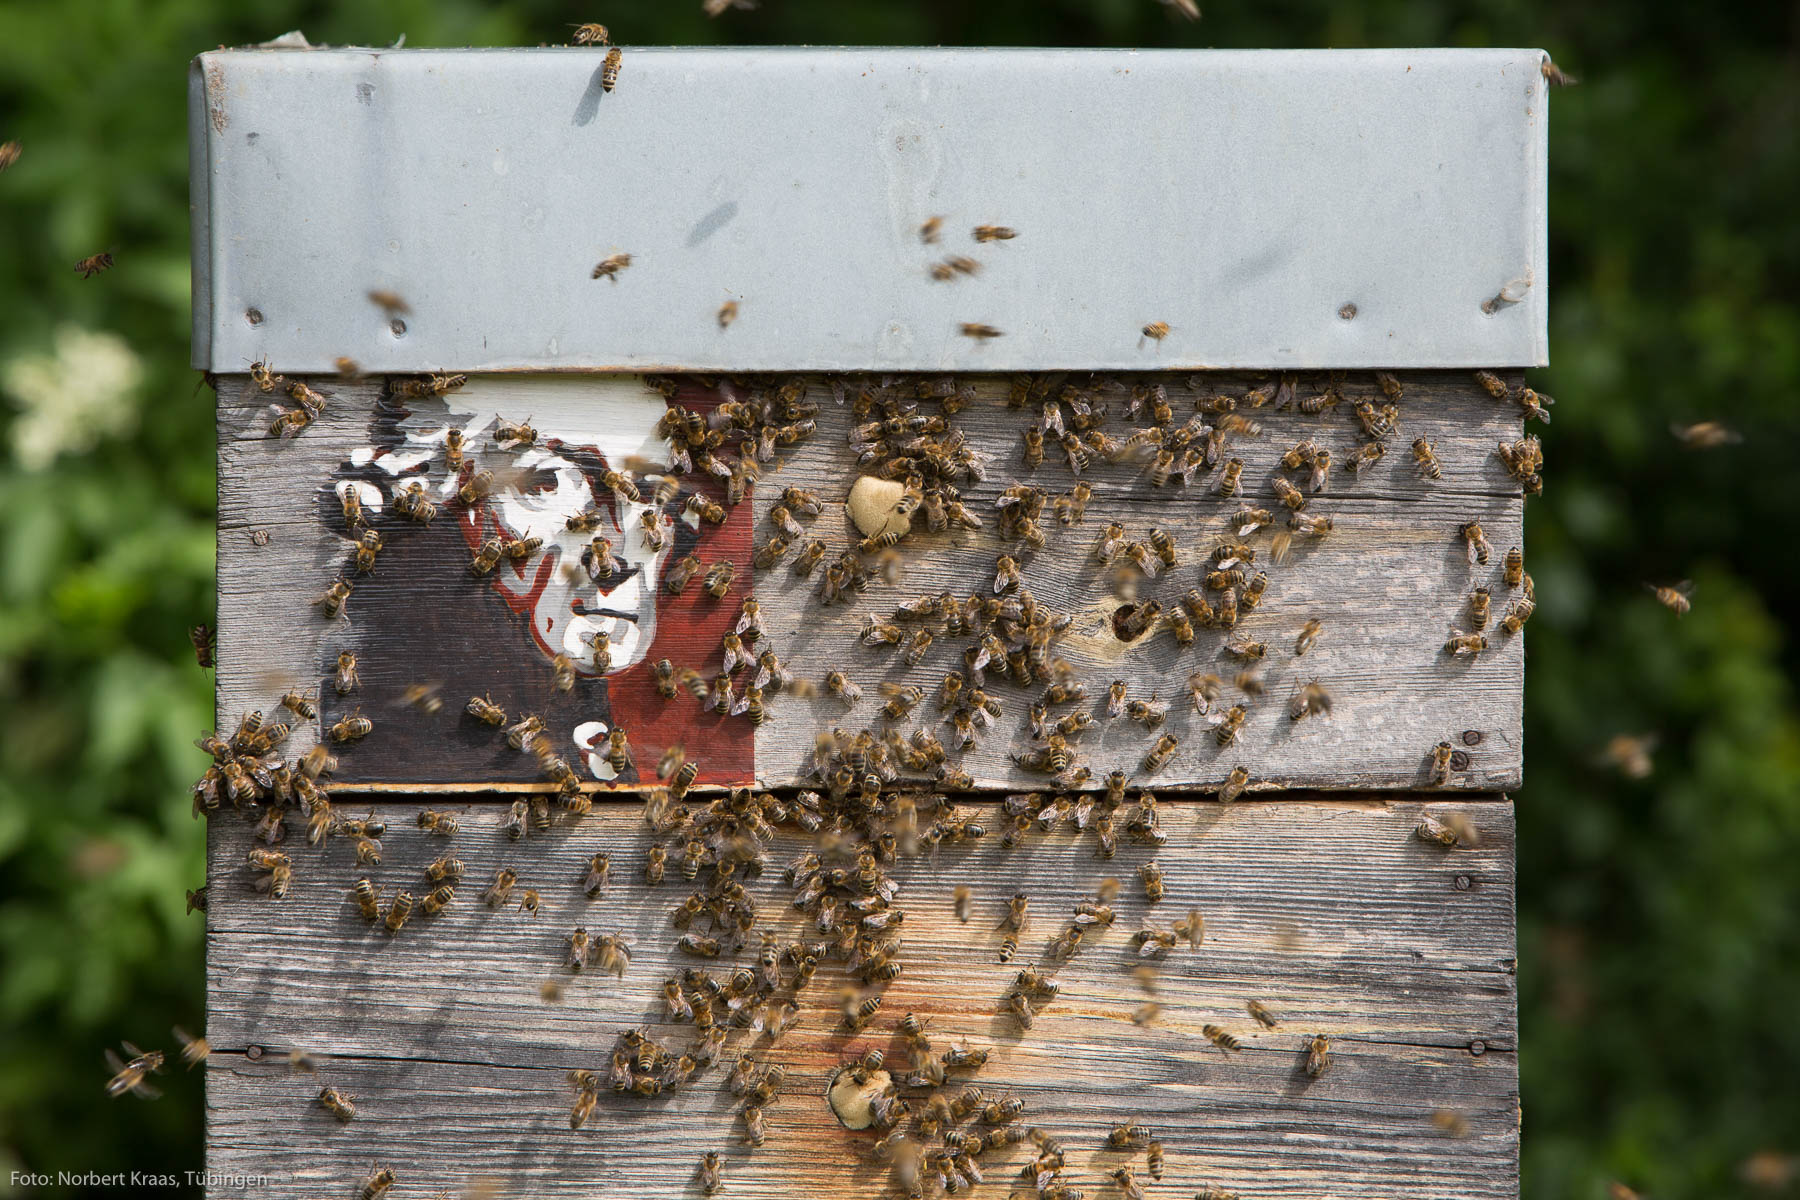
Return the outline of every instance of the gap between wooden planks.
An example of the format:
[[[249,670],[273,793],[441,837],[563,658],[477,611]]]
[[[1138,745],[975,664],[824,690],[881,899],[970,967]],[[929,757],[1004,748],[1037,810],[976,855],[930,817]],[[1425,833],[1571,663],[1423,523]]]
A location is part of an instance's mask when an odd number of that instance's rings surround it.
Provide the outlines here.
[[[636,878],[649,838],[636,813],[608,804],[577,825],[509,842],[493,805],[453,806],[464,828],[449,840],[427,835],[393,810],[378,885],[420,887],[422,864],[447,851],[465,858],[471,872],[455,904],[434,922],[417,916],[392,940],[363,924],[344,892],[359,872],[345,843],[295,847],[296,889],[283,903],[253,893],[243,861],[252,826],[223,815],[211,825],[207,1035],[221,1050],[209,1069],[208,1169],[268,1174],[273,1197],[349,1193],[374,1161],[395,1167],[410,1194],[495,1180],[504,1196],[695,1195],[691,1172],[706,1148],[727,1152],[728,1196],[877,1194],[888,1177],[868,1160],[868,1138],[837,1127],[819,1097],[836,1064],[888,1039],[903,1012],[919,1012],[940,1048],[965,1038],[994,1050],[974,1084],[1027,1099],[1028,1118],[1069,1143],[1075,1185],[1104,1197],[1117,1156],[1098,1148],[1110,1123],[1135,1117],[1154,1126],[1169,1150],[1169,1177],[1151,1195],[1221,1185],[1247,1196],[1516,1196],[1517,1135],[1511,805],[1456,798],[1291,798],[1254,804],[1167,804],[1163,849],[1125,843],[1113,861],[1094,860],[1091,839],[1047,833],[1006,854],[992,840],[896,865],[907,921],[905,963],[870,1031],[851,1038],[830,1023],[842,969],[828,964],[803,996],[803,1024],[764,1055],[790,1070],[789,1084],[769,1109],[769,1144],[742,1148],[721,1067],[657,1101],[620,1102],[609,1094],[586,1130],[568,1130],[566,1069],[596,1065],[619,1028],[643,1023],[678,1045],[684,1030],[653,1021],[661,980],[692,961],[674,954],[667,913],[687,893],[677,872],[658,890]],[[1032,959],[1074,904],[1109,873],[1126,883],[1115,928],[1056,973],[1063,990],[1025,1035],[993,1009],[1017,964]],[[1130,1014],[1148,998],[1131,979],[1125,937],[1146,915],[1164,926],[1194,905],[1208,918],[1204,948],[1174,953],[1159,972],[1157,1022],[1139,1027]],[[559,972],[562,940],[574,923],[633,935],[638,950],[624,979]],[[512,863],[545,900],[538,916],[484,909],[474,897],[499,863]],[[1479,848],[1453,851],[1419,842],[1411,830],[1422,813],[1466,812],[1482,834]],[[1014,965],[996,962],[1002,900],[1018,888],[1031,893],[1034,914]],[[752,887],[785,940],[802,932],[774,869]],[[341,1127],[310,1102],[325,1081],[356,1093],[362,1116]],[[614,855],[612,887],[590,903],[575,885],[595,849]],[[1318,1031],[1333,1039],[1334,1068],[1315,1082],[1300,1069],[1302,1039]],[[1146,905],[1134,874],[1152,856],[1166,871],[1167,898]],[[1243,1039],[1244,1049],[1227,1059],[1199,1035],[1202,1023],[1219,1023]],[[283,1054],[301,1046],[323,1059],[319,1077],[290,1075]],[[953,919],[949,890],[964,881],[978,890],[970,924]],[[1248,998],[1267,1002],[1282,1024],[1263,1031],[1243,1011]],[[1023,1153],[992,1162],[986,1191],[999,1194]],[[1469,1136],[1451,1137],[1432,1124],[1436,1109],[1459,1111]],[[567,989],[562,1004],[542,1003],[538,984],[560,973]],[[776,867],[805,843],[784,835],[770,851]]]

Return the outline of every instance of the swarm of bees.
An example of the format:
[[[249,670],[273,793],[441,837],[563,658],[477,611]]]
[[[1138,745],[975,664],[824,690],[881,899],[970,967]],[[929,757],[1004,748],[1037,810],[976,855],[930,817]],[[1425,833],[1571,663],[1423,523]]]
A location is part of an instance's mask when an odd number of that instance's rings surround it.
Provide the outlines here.
[[[654,842],[642,864],[644,883],[686,886],[669,913],[674,947],[690,963],[663,982],[661,1022],[692,1027],[691,1037],[661,1038],[644,1026],[621,1030],[603,1061],[569,1074],[571,1128],[583,1129],[606,1098],[656,1097],[728,1062],[733,1037],[776,1044],[800,1020],[803,993],[826,965],[846,976],[837,1028],[861,1036],[882,1018],[884,991],[904,970],[897,862],[992,837],[1004,848],[1058,832],[1092,839],[1096,860],[1165,841],[1155,794],[1133,787],[1131,770],[1096,771],[1084,751],[1109,727],[1143,738],[1135,773],[1164,770],[1187,743],[1177,703],[1223,748],[1241,746],[1269,664],[1334,644],[1316,616],[1253,638],[1240,623],[1265,617],[1298,540],[1330,536],[1332,465],[1361,476],[1401,433],[1403,381],[1379,372],[1364,398],[1335,376],[1312,392],[1290,373],[1234,396],[1195,390],[1194,413],[1179,421],[1166,383],[1071,375],[1019,376],[1006,402],[1033,415],[1023,435],[1023,471],[1069,470],[1066,491],[1038,481],[1010,483],[979,513],[971,496],[994,471],[997,453],[976,448],[955,421],[977,398],[976,385],[950,377],[827,380],[851,415],[850,448],[865,472],[899,486],[904,524],[835,549],[810,532],[826,501],[794,485],[779,491],[749,567],[803,577],[819,605],[853,604],[903,578],[903,542],[912,533],[1001,540],[991,571],[963,592],[927,592],[862,615],[855,654],[814,684],[779,656],[742,563],[681,551],[660,581],[669,593],[698,590],[732,616],[714,664],[646,663],[659,696],[762,723],[778,696],[831,698],[856,712],[861,662],[890,664],[863,727],[819,732],[798,791],[735,789],[689,804],[701,768],[676,747],[649,747],[641,769],[626,728],[612,728],[589,751],[645,796],[644,817]],[[843,1069],[867,1085],[874,1154],[910,1195],[976,1186],[983,1152],[1031,1140],[1036,1155],[1026,1168],[1041,1200],[1074,1198],[1056,1139],[1021,1122],[1023,1101],[950,1084],[951,1072],[981,1068],[989,1051],[965,1043],[935,1050],[924,1020],[906,1015],[894,1062],[873,1050]],[[1226,498],[1227,532],[1213,546],[1189,547],[1164,527],[1094,529],[1093,558],[1124,602],[1111,626],[1125,641],[1166,631],[1179,654],[1212,630],[1231,670],[1192,672],[1184,692],[1143,694],[1125,679],[1094,695],[1059,649],[1078,617],[1039,600],[1031,568],[1053,537],[1078,536],[1102,478],[1117,467],[1155,488],[1184,487]],[[711,380],[722,400],[708,411],[681,403],[689,381],[650,376],[669,406],[656,431],[668,448],[667,479],[655,489],[631,467],[607,472],[606,487],[660,510],[624,537],[668,538],[664,517],[677,511],[695,527],[725,523],[778,454],[814,435],[819,407],[798,377]],[[288,811],[304,815],[312,845],[336,834],[352,843],[359,867],[380,867],[382,823],[333,814],[324,784],[336,761],[319,748],[289,766],[271,753],[287,730],[252,713],[233,737],[201,739],[216,761],[195,791],[197,812],[232,805],[261,815],[251,882],[274,900],[290,894],[292,865],[280,843]],[[1033,919],[1029,895],[1013,896],[992,935],[1012,978],[995,1007],[1024,1031],[1058,998],[1054,973],[1113,928],[1120,885],[1110,878],[1051,926],[1036,962],[1022,943]],[[514,842],[581,820],[589,810],[580,779],[542,718],[471,696],[465,715],[534,760],[555,792],[515,801],[501,827]],[[377,937],[416,929],[451,905],[467,869],[445,854],[414,884],[388,892],[364,875],[348,897]],[[957,806],[955,795],[976,785],[957,758],[1014,721],[1026,732],[1010,758],[1044,790],[1009,794],[989,814]],[[1356,444],[1331,448],[1318,433],[1287,448],[1272,479],[1247,470],[1244,440],[1261,437],[1260,410],[1351,414]],[[634,952],[629,936],[579,925],[563,935],[547,1002],[584,979],[625,976]],[[765,1144],[784,1069],[741,1050],[728,1076],[744,1146]],[[784,936],[750,890],[779,828],[812,836],[815,845],[782,870],[802,931]],[[1201,948],[1206,922],[1192,909],[1167,924],[1147,922],[1123,941],[1148,990],[1169,956]],[[1144,1156],[1106,1169],[1126,1197],[1164,1175],[1163,1146],[1147,1128],[1128,1122],[1108,1137],[1109,1148]],[[480,896],[487,909],[537,915],[544,898],[503,866]],[[348,493],[344,506],[354,568],[371,571],[385,539]],[[1513,596],[1498,627],[1515,634],[1534,602],[1518,549],[1505,554],[1500,576]],[[1542,451],[1529,436],[1496,448],[1499,464],[1529,492],[1541,487]],[[469,570],[478,577],[538,551],[541,539],[506,536],[480,547]],[[462,505],[481,503],[495,484],[467,466],[460,434],[443,448]],[[602,642],[590,661],[564,652],[550,665],[545,688],[569,690],[611,660]],[[412,479],[394,493],[396,519],[429,523],[441,492]],[[1287,703],[1292,721],[1331,716],[1332,692],[1316,678],[1294,688]],[[1476,844],[1472,824],[1442,815],[1421,818],[1418,838],[1451,848]],[[1493,586],[1470,592],[1467,655],[1485,651]],[[613,856],[598,851],[575,884],[589,900],[607,896]],[[426,399],[463,386],[459,375],[394,381],[392,395]],[[620,568],[612,541],[595,535],[580,564],[595,581]],[[1145,905],[1165,903],[1172,886],[1155,860],[1136,867]],[[1448,468],[1427,437],[1410,440],[1418,476],[1437,482]],[[1473,567],[1495,556],[1478,522],[1453,530]],[[426,808],[415,821],[424,835],[461,837],[457,816]],[[502,421],[495,444],[514,451],[538,444],[530,424]],[[327,617],[343,617],[353,589],[346,572],[318,602]],[[332,739],[350,744],[373,730],[358,710],[328,726]],[[1320,1035],[1303,1046],[1303,1069],[1316,1078],[1330,1067],[1329,1043]],[[1248,1035],[1209,1022],[1199,1034],[1228,1058]],[[1231,764],[1217,794],[1229,803],[1250,787],[1250,766]],[[1550,401],[1497,380],[1499,394],[1533,416]],[[725,1188],[723,1156],[709,1153],[699,1167],[703,1191]],[[676,485],[689,472],[718,481],[725,504]],[[353,1098],[329,1088],[318,1104],[343,1121],[356,1113]],[[346,650],[336,680],[340,694],[359,688],[355,655]],[[311,696],[296,689],[282,703],[300,719],[317,719]],[[975,896],[964,886],[954,898],[956,916],[970,920]],[[1278,1022],[1259,1000],[1247,1012],[1263,1030]],[[947,652],[951,670],[904,678]],[[1013,230],[982,226],[977,242],[1008,241]],[[568,527],[597,534],[602,522],[580,515]],[[1433,751],[1433,783],[1452,782]],[[967,325],[969,337],[999,336],[990,326]]]

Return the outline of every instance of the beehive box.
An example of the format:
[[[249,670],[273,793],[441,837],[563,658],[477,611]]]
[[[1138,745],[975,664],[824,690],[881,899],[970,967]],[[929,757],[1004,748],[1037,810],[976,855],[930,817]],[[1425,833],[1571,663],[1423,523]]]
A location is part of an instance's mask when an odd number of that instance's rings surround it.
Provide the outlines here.
[[[1024,1100],[1026,1122],[1065,1143],[1065,1184],[1100,1196],[1128,1163],[1154,1194],[1499,1196],[1517,1193],[1511,804],[1521,773],[1523,638],[1500,627],[1528,593],[1505,578],[1530,478],[1504,460],[1534,402],[1519,369],[1545,361],[1544,92],[1539,52],[625,51],[611,91],[601,49],[520,52],[218,51],[194,67],[195,357],[219,390],[219,728],[252,710],[293,725],[279,755],[332,747],[331,812],[386,820],[379,865],[359,863],[353,835],[310,840],[304,804],[286,818],[293,884],[278,901],[245,856],[274,826],[266,801],[216,812],[210,834],[208,1168],[265,1175],[271,1195],[351,1194],[378,1164],[410,1195],[483,1186],[514,1196],[696,1193],[702,1153],[722,1152],[728,1196],[873,1193],[899,1184],[823,1102],[832,1072],[873,1047],[905,1062],[899,1018],[916,1013],[937,1053],[966,1041],[990,1056],[951,1084]],[[652,1097],[603,1091],[583,1128],[570,1129],[571,1069],[605,1070],[617,1034],[636,1027],[680,1050],[695,1034],[666,1011],[663,983],[689,967],[757,967],[764,929],[782,946],[836,937],[817,908],[799,911],[779,868],[820,843],[800,822],[781,822],[749,887],[758,924],[710,961],[681,953],[669,912],[715,871],[684,879],[685,835],[650,829],[642,800],[671,746],[696,766],[693,811],[748,786],[790,816],[835,786],[882,819],[946,793],[961,818],[882,862],[906,933],[874,1019],[852,1032],[837,1012],[847,965],[829,953],[804,987],[777,969],[800,1022],[783,1036],[733,1026],[719,1064]],[[865,543],[843,508],[857,479],[918,471],[924,499],[894,546]],[[426,895],[425,865],[449,853],[469,869],[455,901],[389,935],[361,918],[351,885]],[[788,1073],[752,1148],[724,1077],[742,1049]],[[835,728],[888,748],[841,780],[814,769],[817,735]],[[625,974],[566,969],[575,926],[631,942]],[[1113,914],[1066,960],[1052,946],[1107,876],[1124,883]],[[464,710],[472,696],[544,724],[537,755]],[[1059,983],[1027,1029],[1005,1001],[1023,965]],[[1030,1141],[982,1154],[980,1191],[1014,1190]],[[1146,959],[1136,930],[1165,931],[1197,909],[1205,941]],[[750,601],[774,661],[723,671]],[[1135,1119],[1165,1148],[1163,1179],[1106,1135]],[[1492,596],[1481,654],[1452,654],[1478,588]],[[1015,892],[1031,902],[1010,963],[998,924]],[[315,1102],[326,1084],[355,1095],[358,1117],[340,1124]],[[503,866],[520,880],[502,908],[476,898]],[[414,823],[423,804],[460,822],[448,839]],[[613,866],[597,899],[580,886],[597,851]],[[670,852],[665,883],[643,882],[653,843]],[[277,708],[288,691],[316,694],[316,717]],[[1137,827],[1145,789],[1157,795],[1158,838]],[[353,538],[380,537],[370,573],[358,572]],[[836,671],[864,692],[854,704],[821,685]],[[881,713],[896,687],[922,690],[904,714]],[[352,587],[339,612],[317,603],[336,578]],[[1108,714],[1115,683],[1147,716]],[[665,697],[658,662],[695,680]],[[1314,1037],[1330,1043],[1329,1070],[1307,1070]],[[340,655],[355,656],[357,686],[337,690]],[[493,540],[507,547],[485,575],[470,569]],[[1152,862],[1164,880],[1153,904],[1138,879]]]

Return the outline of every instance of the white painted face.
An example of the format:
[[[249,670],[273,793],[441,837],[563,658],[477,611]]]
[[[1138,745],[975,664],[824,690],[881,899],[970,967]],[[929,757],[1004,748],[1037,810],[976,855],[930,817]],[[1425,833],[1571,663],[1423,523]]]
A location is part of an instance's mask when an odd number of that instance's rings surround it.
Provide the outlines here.
[[[654,429],[667,406],[637,379],[489,378],[476,378],[442,400],[408,401],[400,445],[382,454],[372,449],[353,455],[355,466],[372,462],[397,480],[389,495],[370,503],[371,485],[359,485],[366,510],[377,511],[412,480],[424,478],[443,516],[460,520],[471,548],[497,534],[517,539],[542,538],[543,548],[524,562],[522,575],[506,560],[494,573],[495,584],[516,611],[530,610],[534,640],[546,656],[566,652],[581,672],[596,675],[593,635],[607,634],[611,661],[604,673],[616,672],[643,660],[655,638],[658,580],[675,538],[674,519],[659,513],[665,546],[652,550],[639,518],[652,507],[607,490],[598,475],[605,467],[624,472],[628,461],[661,462],[664,448]],[[489,500],[472,513],[454,499],[460,480],[445,469],[444,442],[449,428],[461,429],[465,460],[494,473],[498,485]],[[611,577],[595,581],[582,563],[594,533],[568,530],[567,519],[590,508],[607,514],[597,533],[611,540],[615,565]],[[536,444],[524,450],[500,448],[493,440],[500,419],[530,424],[538,433]],[[661,476],[632,472],[643,496],[647,499]]]

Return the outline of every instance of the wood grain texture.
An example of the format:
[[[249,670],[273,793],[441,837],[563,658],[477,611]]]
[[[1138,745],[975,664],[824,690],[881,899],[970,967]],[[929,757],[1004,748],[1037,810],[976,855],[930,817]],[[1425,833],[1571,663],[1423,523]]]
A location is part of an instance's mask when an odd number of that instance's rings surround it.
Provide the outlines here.
[[[1491,402],[1464,373],[1410,373],[1401,429],[1386,458],[1359,479],[1334,468],[1329,493],[1313,498],[1308,511],[1331,513],[1338,528],[1275,567],[1266,599],[1234,632],[1269,644],[1265,684],[1237,746],[1221,751],[1204,722],[1177,704],[1168,728],[1182,741],[1174,760],[1153,778],[1158,788],[1214,787],[1241,761],[1261,786],[1416,789],[1428,785],[1428,749],[1449,738],[1469,759],[1451,786],[1481,790],[1514,787],[1521,778],[1523,642],[1488,627],[1493,648],[1472,662],[1441,651],[1451,627],[1466,628],[1469,590],[1490,585],[1497,619],[1511,595],[1499,580],[1500,556],[1521,542],[1522,496],[1492,450],[1520,433],[1516,406]],[[453,715],[468,694],[488,690],[508,708],[543,712],[561,740],[597,713],[629,730],[641,763],[678,739],[701,761],[727,764],[717,783],[749,775],[735,764],[743,721],[701,716],[685,693],[677,719],[588,678],[567,698],[550,691],[547,663],[503,607],[461,569],[466,553],[450,529],[393,530],[377,576],[351,600],[349,626],[323,621],[311,603],[349,556],[328,489],[354,447],[369,445],[377,386],[320,384],[333,395],[325,416],[291,443],[263,438],[265,398],[230,377],[220,382],[220,720],[268,706],[293,681],[318,682],[339,647],[359,650],[365,689],[354,697],[377,722],[377,735],[343,755],[342,782],[534,784],[537,773],[523,757],[494,749],[491,733]],[[733,610],[749,585],[763,607],[771,645],[804,676],[842,666],[867,689],[860,706],[776,697],[755,737],[754,774],[768,785],[795,783],[819,726],[873,723],[878,681],[902,679],[934,689],[965,643],[942,638],[918,669],[905,671],[897,655],[856,645],[857,625],[920,593],[989,587],[999,543],[992,526],[994,495],[1019,479],[1062,493],[1074,480],[1053,445],[1035,472],[1021,464],[1019,432],[1027,416],[1002,404],[1003,380],[978,380],[979,399],[955,421],[993,459],[985,482],[966,489],[968,503],[990,526],[970,533],[916,533],[904,543],[906,576],[897,587],[877,582],[855,603],[826,607],[786,565],[752,576],[746,561],[725,607]],[[1102,527],[1116,517],[1138,539],[1154,524],[1176,534],[1183,562],[1144,590],[1169,606],[1198,580],[1198,563],[1242,500],[1215,496],[1210,475],[1188,488],[1153,488],[1139,467],[1101,465],[1083,475],[1096,491],[1083,526],[1049,526],[1046,550],[1026,557],[1025,580],[1040,602],[1075,616],[1056,649],[1078,669],[1098,713],[1111,680],[1127,679],[1133,696],[1179,697],[1191,671],[1236,672],[1221,650],[1226,634],[1205,630],[1184,650],[1164,631],[1124,644],[1112,634],[1113,591],[1092,554]],[[836,551],[847,543],[839,501],[858,470],[846,443],[851,417],[818,385],[819,432],[767,470],[752,502],[730,513],[739,544],[759,544],[773,532],[766,515],[785,485],[805,487],[831,502],[809,529]],[[1255,410],[1261,436],[1234,438],[1249,503],[1278,508],[1270,487],[1283,451],[1304,436],[1329,447],[1341,465],[1358,439],[1348,405],[1320,416]],[[961,763],[983,788],[1032,785],[1008,756],[1027,747],[1025,691],[997,683],[1005,714]],[[1141,729],[1105,723],[1079,745],[1097,779],[1113,767],[1136,773],[1149,741]],[[690,620],[663,620],[654,652],[711,674],[718,668],[716,636],[689,636]],[[542,404],[544,381],[523,376],[473,380],[466,392],[521,418]],[[1317,678],[1337,701],[1331,720],[1289,721],[1286,704],[1299,685]],[[423,673],[444,684],[449,716],[428,719],[401,706],[398,694]],[[1489,566],[1468,566],[1456,527],[1478,519],[1495,548]],[[1434,441],[1445,477],[1428,483],[1415,475],[1406,445],[1420,434]],[[379,603],[402,606],[411,631],[403,645],[358,614]],[[1293,655],[1294,634],[1312,618],[1324,621],[1324,636],[1304,659]],[[1192,413],[1187,377],[1168,378],[1177,419]],[[1205,376],[1201,391],[1243,394],[1246,377]],[[1350,401],[1377,394],[1365,377],[1344,384]],[[1266,560],[1270,530],[1249,538]],[[430,668],[421,672],[419,646],[431,646]],[[930,699],[914,717],[941,717]],[[292,747],[304,748],[313,731],[299,729]]]
[[[1091,838],[1058,829],[1007,853],[992,839],[894,867],[906,916],[903,973],[886,988],[883,1010],[862,1036],[839,1032],[833,1014],[843,969],[829,962],[801,995],[802,1024],[773,1046],[736,1032],[727,1055],[748,1044],[790,1071],[762,1149],[741,1148],[722,1066],[653,1101],[607,1095],[584,1130],[568,1130],[566,1069],[599,1066],[619,1029],[641,1024],[679,1048],[690,1034],[660,1021],[660,982],[694,961],[675,954],[667,913],[687,893],[676,871],[656,890],[637,877],[649,838],[633,810],[609,805],[580,823],[512,842],[499,833],[499,805],[451,806],[463,828],[448,841],[416,829],[407,806],[383,805],[390,827],[376,884],[422,890],[422,865],[443,852],[461,856],[470,873],[453,906],[390,937],[362,922],[345,892],[360,872],[340,838],[319,849],[291,843],[297,881],[285,902],[257,895],[244,862],[252,827],[223,815],[211,827],[208,919],[209,1169],[268,1174],[271,1197],[349,1194],[373,1161],[394,1166],[408,1195],[493,1180],[506,1196],[697,1195],[692,1173],[704,1149],[726,1150],[729,1196],[880,1194],[889,1177],[868,1161],[867,1135],[844,1132],[824,1110],[822,1088],[838,1062],[889,1040],[905,1011],[927,1018],[938,1048],[967,1039],[994,1052],[971,1083],[1027,1100],[1027,1117],[1068,1141],[1075,1185],[1105,1196],[1115,1155],[1099,1148],[1108,1124],[1133,1117],[1153,1125],[1169,1150],[1169,1176],[1151,1194],[1184,1195],[1210,1183],[1250,1196],[1515,1196],[1517,1141],[1511,804],[1458,798],[1371,803],[1304,797],[1230,806],[1189,802],[1164,805],[1166,899],[1148,906],[1133,878],[1151,850],[1127,843],[1110,862],[1094,859]],[[1126,882],[1116,925],[1055,973],[1062,989],[1027,1033],[993,1011],[1017,966],[1032,959],[1104,874]],[[1158,975],[1159,1019],[1141,1027],[1130,1016],[1147,998],[1132,978],[1128,934],[1147,919],[1165,927],[1194,906],[1207,918],[1204,948],[1174,951]],[[633,937],[634,959],[624,978],[561,970],[563,940],[576,923]],[[1418,841],[1411,830],[1422,813],[1465,812],[1480,832],[1479,848],[1452,851]],[[502,863],[543,896],[540,914],[488,910],[475,896]],[[1003,896],[1028,891],[1033,912],[1014,965],[996,961]],[[783,940],[803,934],[777,869],[750,888]],[[341,1127],[310,1102],[326,1081],[356,1094],[362,1116]],[[592,902],[577,887],[587,856],[600,848],[614,856],[611,887]],[[1316,1082],[1301,1070],[1302,1039],[1317,1031],[1332,1038],[1334,1068]],[[1001,1195],[1023,1152],[990,1154],[985,1194]],[[1199,1034],[1210,1021],[1241,1037],[1244,1049],[1226,1058]],[[322,1058],[319,1077],[290,1075],[283,1055],[298,1046]],[[977,886],[972,921],[955,920],[948,891],[965,880]],[[1461,1111],[1470,1131],[1457,1139],[1433,1127],[1434,1109]],[[1245,1014],[1248,999],[1266,1002],[1282,1023],[1264,1031]],[[804,847],[784,834],[769,851],[775,867]],[[562,1003],[544,1004],[538,985],[555,976],[566,984]],[[713,968],[755,961],[751,946]]]

